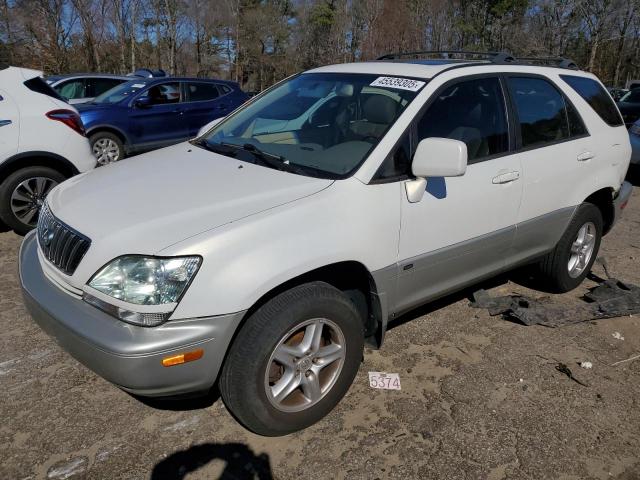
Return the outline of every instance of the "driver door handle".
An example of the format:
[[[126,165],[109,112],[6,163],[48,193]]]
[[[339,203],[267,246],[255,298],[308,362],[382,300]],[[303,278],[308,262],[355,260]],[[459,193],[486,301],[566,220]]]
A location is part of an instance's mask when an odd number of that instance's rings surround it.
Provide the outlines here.
[[[503,184],[512,182],[518,180],[520,176],[520,172],[516,171],[512,171],[510,172],[502,173],[492,178],[492,184]]]
[[[577,156],[577,160],[580,161],[587,161],[595,157],[595,156],[592,152],[588,151],[586,151],[581,153]]]

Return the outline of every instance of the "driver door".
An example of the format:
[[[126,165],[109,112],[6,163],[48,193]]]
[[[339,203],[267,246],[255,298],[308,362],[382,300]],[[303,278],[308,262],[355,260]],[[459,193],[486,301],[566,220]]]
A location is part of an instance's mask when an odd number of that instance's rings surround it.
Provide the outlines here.
[[[503,87],[499,77],[465,77],[446,84],[435,93],[428,108],[415,124],[416,143],[425,138],[434,137],[450,138],[462,141],[467,145],[468,163],[466,173],[458,177],[428,177],[425,195],[416,203],[410,203],[403,188],[402,208],[402,221],[399,250],[397,313],[404,311],[496,273],[503,269],[506,257],[514,239],[516,221],[522,192],[520,159],[510,153],[510,138]]]
[[[170,81],[153,85],[135,99],[129,109],[130,131],[134,150],[148,150],[174,144],[189,138],[188,125],[184,118],[184,105],[179,82]]]

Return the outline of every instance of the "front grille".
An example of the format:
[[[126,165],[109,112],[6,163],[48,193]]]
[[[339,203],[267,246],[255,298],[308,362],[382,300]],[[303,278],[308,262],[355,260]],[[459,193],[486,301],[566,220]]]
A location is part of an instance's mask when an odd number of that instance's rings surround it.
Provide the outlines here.
[[[52,214],[46,202],[40,211],[37,228],[37,232],[38,242],[43,253],[46,258],[59,269],[67,275],[72,275],[89,248],[91,244],[91,240],[60,221]]]

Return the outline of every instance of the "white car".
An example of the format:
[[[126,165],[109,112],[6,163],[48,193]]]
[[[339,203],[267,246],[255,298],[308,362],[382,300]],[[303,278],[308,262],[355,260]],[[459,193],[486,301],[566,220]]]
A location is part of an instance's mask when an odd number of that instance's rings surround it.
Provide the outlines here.
[[[550,289],[565,292],[581,284],[596,258],[602,235],[609,232],[629,198],[631,187],[624,179],[630,160],[629,139],[618,110],[598,79],[563,62],[558,67],[530,65],[504,55],[487,55],[487,61],[458,61],[397,59],[322,67],[291,77],[251,100],[196,139],[94,171],[51,191],[36,232],[25,238],[20,255],[20,274],[26,302],[35,320],[79,361],[122,388],[140,395],[161,396],[206,390],[217,382],[225,403],[242,424],[261,435],[281,435],[304,428],[324,417],[346,393],[360,366],[364,342],[380,347],[389,320],[427,302],[516,266],[536,262]]]
[[[59,183],[76,174],[95,168],[96,161],[92,154],[79,116],[76,110],[61,99],[41,78],[41,72],[27,69],[0,66],[0,222],[22,235],[35,227],[40,207],[50,190]]]

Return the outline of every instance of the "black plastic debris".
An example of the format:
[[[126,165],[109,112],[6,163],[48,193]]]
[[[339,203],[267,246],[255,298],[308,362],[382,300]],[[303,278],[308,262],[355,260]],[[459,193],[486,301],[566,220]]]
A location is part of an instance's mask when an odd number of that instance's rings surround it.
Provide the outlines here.
[[[543,297],[536,299],[516,294],[496,297],[492,297],[484,289],[476,291],[473,295],[472,307],[487,309],[492,316],[502,315],[507,319],[518,321],[526,325],[541,325],[551,327],[556,327],[593,320],[640,314],[640,287],[611,277],[605,280],[598,277],[591,277],[600,284],[590,289],[583,297],[585,303],[569,306],[560,303],[549,297]],[[602,259],[597,259],[603,266],[608,277],[609,271],[606,262]]]
[[[555,369],[559,372],[564,374],[571,380],[583,386],[587,387],[589,386],[576,378],[575,377],[572,372],[566,364],[562,363],[558,363],[555,367]]]

